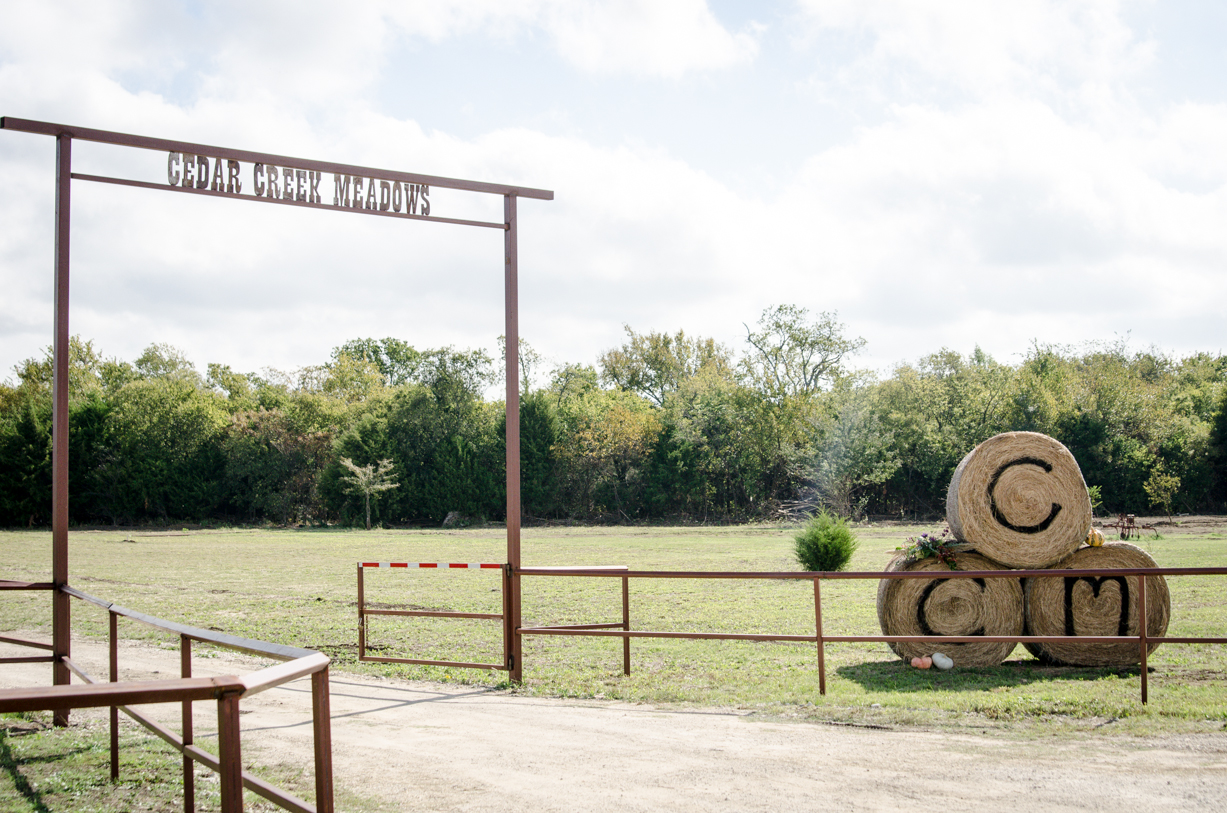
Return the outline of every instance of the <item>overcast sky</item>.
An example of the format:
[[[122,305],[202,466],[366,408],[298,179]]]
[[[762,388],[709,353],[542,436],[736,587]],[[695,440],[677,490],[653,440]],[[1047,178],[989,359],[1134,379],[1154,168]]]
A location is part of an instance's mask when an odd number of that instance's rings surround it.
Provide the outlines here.
[[[410,172],[552,189],[556,199],[520,202],[521,334],[550,361],[589,362],[624,339],[622,325],[711,336],[737,349],[763,308],[780,302],[833,312],[867,345],[855,364],[882,372],[947,346],[965,354],[978,345],[1004,362],[1018,362],[1032,342],[1072,344],[1128,337],[1131,347],[1182,354],[1227,351],[1227,4],[1219,2],[1023,2],[868,0],[763,3],[690,0],[438,0],[373,2],[98,0],[0,0],[0,114]],[[93,340],[104,354],[132,360],[151,342],[173,343],[198,365],[219,361],[243,371],[317,364],[347,338],[395,336],[420,347],[494,347],[502,323],[502,236],[499,231],[174,194],[76,181],[72,192],[72,332]],[[51,341],[54,139],[0,130],[0,376]],[[165,183],[166,155],[77,143],[75,170]],[[501,198],[435,190],[431,214],[501,218]]]

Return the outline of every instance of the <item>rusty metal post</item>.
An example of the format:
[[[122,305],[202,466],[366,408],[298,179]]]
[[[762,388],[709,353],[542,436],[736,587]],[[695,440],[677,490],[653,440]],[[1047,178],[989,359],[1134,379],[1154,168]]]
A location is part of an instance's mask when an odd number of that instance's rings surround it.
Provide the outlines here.
[[[364,569],[360,561],[357,566],[357,600],[358,622],[358,657],[359,661],[363,660],[365,656],[366,643],[365,632],[366,634],[364,587]]]
[[[333,813],[334,808],[329,685],[328,667],[311,674],[314,747],[315,781],[316,797],[315,801],[317,813]]]
[[[506,670],[510,673],[513,667],[511,656],[513,647],[512,641],[514,636],[510,621],[512,613],[510,604],[511,598],[511,592],[510,582],[511,576],[510,565],[505,563],[501,569],[503,637],[503,663]]]
[[[184,753],[182,760],[184,795],[184,813],[195,813],[194,767],[193,760]],[[181,714],[182,734],[182,741],[185,746],[194,743],[192,700],[184,700],[182,704]],[[185,635],[180,635],[181,645],[180,657],[182,678],[192,678],[191,656],[192,646],[191,639]]]
[[[71,617],[70,596],[61,590],[68,582],[68,528],[69,370],[70,344],[69,317],[70,199],[71,183],[71,137],[58,134],[56,160],[54,299],[52,457],[52,580],[56,588],[52,595],[53,677],[53,685],[71,684],[71,674],[63,659],[71,657]],[[54,711],[53,717],[55,726],[67,726],[69,718],[68,709]]]
[[[118,780],[119,774],[119,768],[118,707],[113,705],[109,707],[110,739],[110,777],[112,781]],[[119,681],[118,668],[118,614],[109,610],[109,681],[114,683]]]
[[[1140,651],[1141,681],[1141,702],[1145,705],[1148,701],[1148,664],[1147,660],[1148,652],[1147,607],[1146,576],[1138,576],[1138,611],[1139,615],[1138,624]]]
[[[504,198],[505,240],[505,353],[506,399],[505,403],[506,425],[506,499],[507,558],[510,571],[510,612],[505,621],[511,637],[511,659],[510,679],[517,683],[523,681],[522,640],[517,631],[521,625],[520,608],[521,584],[518,572],[521,566],[520,546],[521,516],[521,502],[519,378],[518,277],[517,212],[515,194],[506,194]]]
[[[622,627],[624,631],[630,631],[629,602],[629,576],[623,576],[621,580],[622,594]],[[623,645],[624,675],[629,676],[631,672],[630,637],[623,637]]]
[[[243,794],[240,727],[239,718],[239,694],[234,692],[224,692],[218,699],[218,737],[219,753],[220,805],[222,813],[240,813],[243,809]]]
[[[819,681],[820,695],[825,696],[826,692],[825,671],[825,646],[822,623],[821,607],[820,578],[816,577],[813,580],[814,593],[817,649],[819,674]]]

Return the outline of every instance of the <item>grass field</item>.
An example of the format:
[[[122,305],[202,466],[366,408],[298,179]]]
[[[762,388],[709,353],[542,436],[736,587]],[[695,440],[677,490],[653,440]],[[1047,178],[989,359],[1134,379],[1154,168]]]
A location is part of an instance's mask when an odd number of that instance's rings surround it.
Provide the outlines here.
[[[922,672],[906,666],[882,644],[834,644],[827,648],[828,695],[819,696],[815,648],[807,644],[642,640],[632,642],[632,676],[621,676],[621,643],[612,639],[526,637],[524,683],[519,689],[507,688],[503,672],[357,663],[355,563],[359,560],[504,561],[504,531],[490,528],[458,531],[217,530],[81,531],[70,534],[72,584],[86,592],[169,620],[327,652],[340,670],[493,686],[533,694],[743,707],[800,719],[1032,733],[1079,730],[1141,734],[1223,730],[1227,715],[1227,654],[1221,646],[1164,645],[1151,657],[1150,705],[1138,702],[1138,670],[1043,668],[1020,645],[1000,667]],[[761,527],[524,529],[524,565],[628,565],[640,569],[733,570],[793,570],[791,527]],[[631,618],[634,629],[810,634],[813,630],[812,586],[806,582],[640,580],[631,582]],[[498,571],[367,571],[367,600],[370,605],[487,612],[501,611]],[[371,619],[368,645],[385,655],[499,662],[502,629],[496,621],[376,619]],[[525,578],[523,606],[526,626],[620,621],[619,580]],[[1227,628],[1227,578],[1189,577],[1169,581],[1173,608],[1170,635],[1222,636]],[[876,634],[875,581],[843,581],[824,584],[824,629],[830,634]],[[1162,567],[1223,565],[1225,536],[1209,526],[1164,529],[1165,538],[1142,541]],[[47,580],[51,569],[49,532],[0,532],[1,578]],[[50,604],[46,594],[0,594],[0,630],[34,630],[49,640]],[[853,570],[880,570],[914,527],[861,526]],[[105,635],[106,613],[74,601],[74,630],[99,639]],[[124,620],[120,634],[126,638],[168,641],[146,626]]]

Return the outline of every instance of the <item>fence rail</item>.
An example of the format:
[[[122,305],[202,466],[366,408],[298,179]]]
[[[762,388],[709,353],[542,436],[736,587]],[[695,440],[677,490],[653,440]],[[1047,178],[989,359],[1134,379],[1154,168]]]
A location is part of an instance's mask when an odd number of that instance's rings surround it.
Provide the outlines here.
[[[515,680],[518,673],[514,659],[512,641],[522,631],[512,628],[510,606],[512,593],[510,582],[513,571],[510,565],[489,563],[374,562],[361,560],[357,565],[358,647],[359,661],[386,663],[398,663],[509,671]],[[387,616],[498,620],[503,622],[503,663],[499,664],[427,659],[367,656],[367,620],[368,616]],[[428,610],[368,609],[365,596],[365,569],[400,569],[466,570],[475,569],[500,569],[502,574],[503,613],[483,613]],[[551,567],[552,572],[595,572],[622,577],[622,620],[618,622],[591,624],[567,625],[542,629],[574,630],[629,629],[627,567],[623,565],[609,566]],[[630,675],[630,646],[628,638],[623,645],[624,674]]]
[[[1146,628],[1146,576],[1227,576],[1227,568],[1167,568],[1061,569],[971,571],[856,571],[852,572],[774,571],[685,571],[627,570],[616,572],[601,568],[520,568],[516,574],[522,577],[615,577],[623,579],[623,610],[625,622],[623,629],[599,629],[600,625],[521,627],[514,632],[518,635],[585,636],[622,638],[624,642],[624,673],[630,675],[629,641],[634,638],[807,642],[816,644],[820,694],[826,695],[825,648],[828,643],[872,642],[957,643],[995,642],[1035,643],[1054,642],[1101,643],[1135,642],[1139,645],[1141,703],[1148,703],[1147,647],[1152,643],[1227,644],[1227,637],[1158,637],[1149,635]],[[901,579],[1076,578],[1085,576],[1138,576],[1138,636],[964,636],[942,635],[911,636],[871,635],[830,635],[823,632],[821,581]],[[813,581],[815,633],[802,635],[631,630],[629,622],[629,580],[637,578],[655,579],[770,580]]]
[[[98,681],[67,655],[57,661],[82,680],[84,685],[0,689],[0,712],[13,712],[101,707],[110,707],[110,776],[117,780],[119,773],[118,711],[122,711],[183,754],[185,812],[195,810],[194,762],[199,762],[219,774],[222,813],[235,813],[243,808],[243,787],[293,813],[332,813],[334,808],[328,682],[329,658],[323,653],[224,634],[167,621],[105,601],[65,585],[60,592],[109,612],[109,681]],[[307,676],[311,677],[315,780],[315,805],[307,802],[250,774],[242,768],[239,717],[240,699]],[[149,681],[118,681],[118,620],[122,616],[180,636],[180,678]],[[192,677],[191,652],[193,640],[285,662],[244,676]],[[201,700],[217,700],[219,752],[216,756],[193,745],[192,703]],[[135,710],[134,705],[181,702],[182,736],[177,734]],[[0,637],[2,642],[41,649],[52,649],[48,644]],[[0,663],[27,662],[57,662],[54,656],[24,659],[14,658],[0,659]],[[0,582],[0,589],[48,589],[40,584],[12,587],[18,582]]]

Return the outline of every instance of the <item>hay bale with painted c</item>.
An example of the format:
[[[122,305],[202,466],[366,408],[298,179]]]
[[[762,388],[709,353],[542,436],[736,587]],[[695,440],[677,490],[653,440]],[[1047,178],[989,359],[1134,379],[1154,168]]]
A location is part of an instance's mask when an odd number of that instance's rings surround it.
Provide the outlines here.
[[[884,635],[1021,635],[1023,627],[1023,595],[1019,580],[1011,578],[972,579],[952,578],[948,579],[884,579],[879,582],[877,609],[881,628]],[[931,643],[889,642],[889,647],[906,661],[914,657],[930,656],[937,650],[953,659],[955,666],[993,666],[1002,662],[1016,646],[1013,642],[955,643]],[[934,556],[916,560],[899,555],[887,566],[886,571],[949,571],[948,567]],[[954,553],[957,569],[973,571],[1001,570],[1000,566],[974,551]]]
[[[1038,577],[1025,579],[1026,627],[1029,635],[1124,636],[1138,634],[1139,576],[1108,576],[1098,577]],[[1046,642],[1026,644],[1027,649],[1043,661],[1054,665],[1123,667],[1140,663],[1140,646],[1135,642],[1109,643]],[[1054,566],[1053,570],[1071,569],[1156,568],[1154,560],[1142,549],[1125,542],[1110,542],[1098,547],[1085,546]],[[1146,576],[1147,635],[1163,637],[1170,617],[1170,596],[1164,577]],[[1160,644],[1156,642],[1148,645],[1148,653],[1153,652]]]
[[[965,456],[956,469],[948,489],[947,520],[954,537],[973,546],[980,553],[1009,568],[1036,569],[1049,567],[1073,553],[1085,539],[1093,517],[1087,488],[1075,458],[1061,443],[1046,435],[1030,432],[1009,432],[987,439]]]

